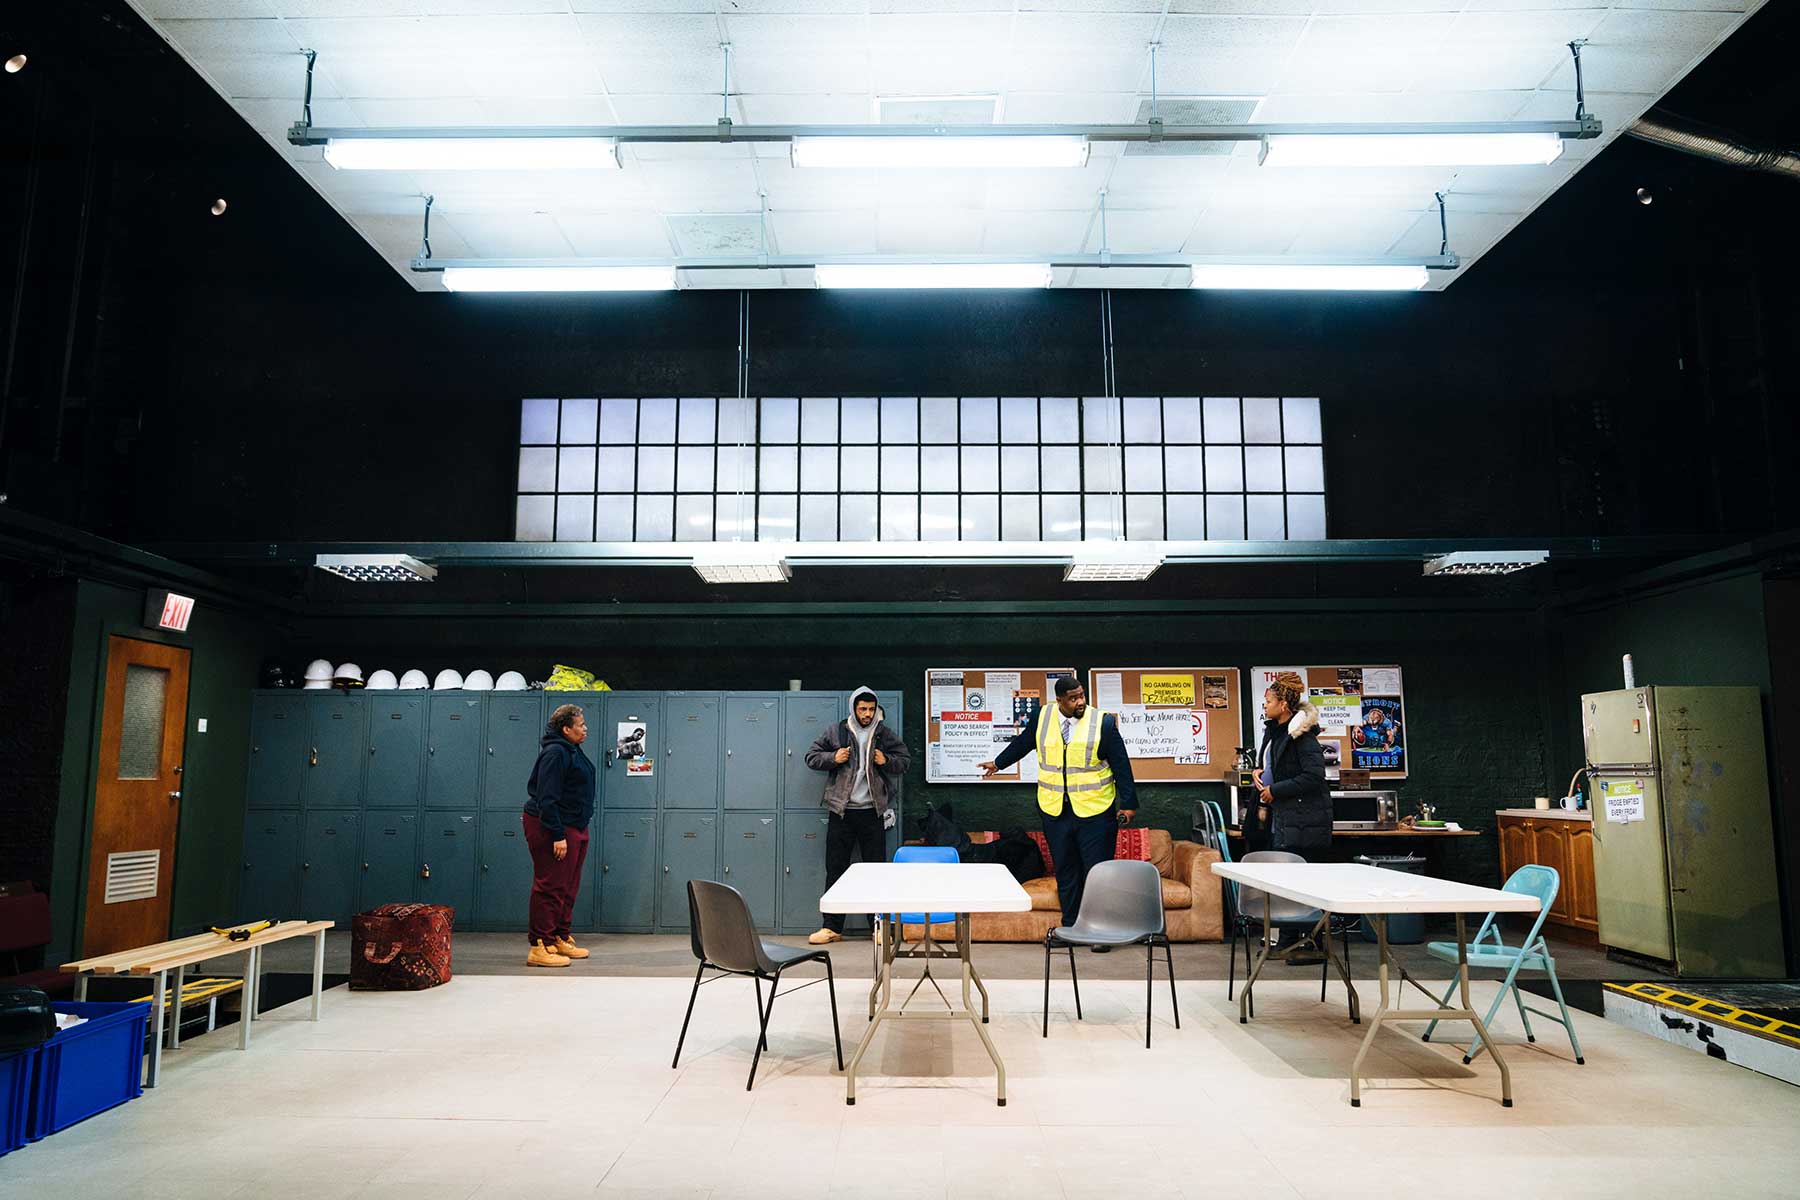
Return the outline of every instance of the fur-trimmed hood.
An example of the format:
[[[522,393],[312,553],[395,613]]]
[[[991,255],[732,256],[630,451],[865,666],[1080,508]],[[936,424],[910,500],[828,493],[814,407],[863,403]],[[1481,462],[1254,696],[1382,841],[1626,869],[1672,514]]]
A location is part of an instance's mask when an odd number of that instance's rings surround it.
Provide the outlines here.
[[[1303,702],[1288,723],[1288,733],[1291,738],[1296,739],[1319,726],[1319,718],[1316,708],[1308,702]]]

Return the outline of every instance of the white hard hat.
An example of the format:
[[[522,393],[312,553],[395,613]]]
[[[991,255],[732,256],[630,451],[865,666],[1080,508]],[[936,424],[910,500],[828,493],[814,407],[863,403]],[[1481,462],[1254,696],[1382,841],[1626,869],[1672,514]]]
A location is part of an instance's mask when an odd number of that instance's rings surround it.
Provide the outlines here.
[[[307,667],[304,674],[303,690],[329,690],[334,676],[333,664],[325,660],[313,660]]]
[[[494,686],[495,690],[508,691],[522,691],[528,689],[527,681],[521,673],[516,671],[506,671],[500,675]]]
[[[405,690],[417,690],[429,688],[430,684],[428,678],[420,669],[410,669],[403,674],[399,681],[399,688]]]
[[[494,681],[492,675],[485,670],[477,669],[469,673],[464,679],[463,686],[465,690],[494,691]]]
[[[394,690],[398,687],[395,675],[391,671],[384,669],[378,669],[369,675],[366,686],[368,690]]]
[[[345,663],[338,666],[333,673],[333,682],[340,686],[362,686],[364,682],[360,666],[354,663]]]
[[[463,686],[463,680],[460,674],[453,669],[444,669],[439,672],[433,684],[433,690],[460,690]]]

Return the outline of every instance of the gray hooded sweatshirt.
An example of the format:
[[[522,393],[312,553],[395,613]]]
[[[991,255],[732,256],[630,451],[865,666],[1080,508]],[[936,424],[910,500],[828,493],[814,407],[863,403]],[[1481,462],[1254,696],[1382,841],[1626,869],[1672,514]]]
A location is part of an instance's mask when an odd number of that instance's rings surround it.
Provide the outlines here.
[[[885,814],[891,807],[897,781],[904,776],[910,764],[910,754],[902,741],[878,716],[866,729],[857,723],[854,715],[855,697],[866,695],[874,698],[873,688],[859,687],[850,694],[848,718],[831,726],[813,742],[805,757],[807,767],[828,774],[820,803],[830,811],[840,815],[848,808],[873,808]],[[846,762],[840,764],[835,761],[836,751],[847,747],[851,751]],[[874,751],[879,749],[886,761],[882,765],[874,763]]]

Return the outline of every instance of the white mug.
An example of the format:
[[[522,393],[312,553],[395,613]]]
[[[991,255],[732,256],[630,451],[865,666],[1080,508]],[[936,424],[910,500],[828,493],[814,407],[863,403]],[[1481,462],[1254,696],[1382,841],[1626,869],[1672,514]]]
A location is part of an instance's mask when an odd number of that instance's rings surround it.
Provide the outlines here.
[[[1571,811],[1580,809],[1580,797],[1571,795],[1560,798],[1558,803],[1562,809]]]

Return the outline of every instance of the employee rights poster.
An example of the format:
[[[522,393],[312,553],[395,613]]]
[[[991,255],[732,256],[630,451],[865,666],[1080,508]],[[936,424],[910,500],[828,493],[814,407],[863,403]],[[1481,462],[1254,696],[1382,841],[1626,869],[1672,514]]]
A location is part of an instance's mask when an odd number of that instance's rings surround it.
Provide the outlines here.
[[[1399,700],[1365,696],[1361,699],[1361,723],[1351,730],[1352,766],[1357,769],[1393,771],[1404,770],[1405,747]]]

